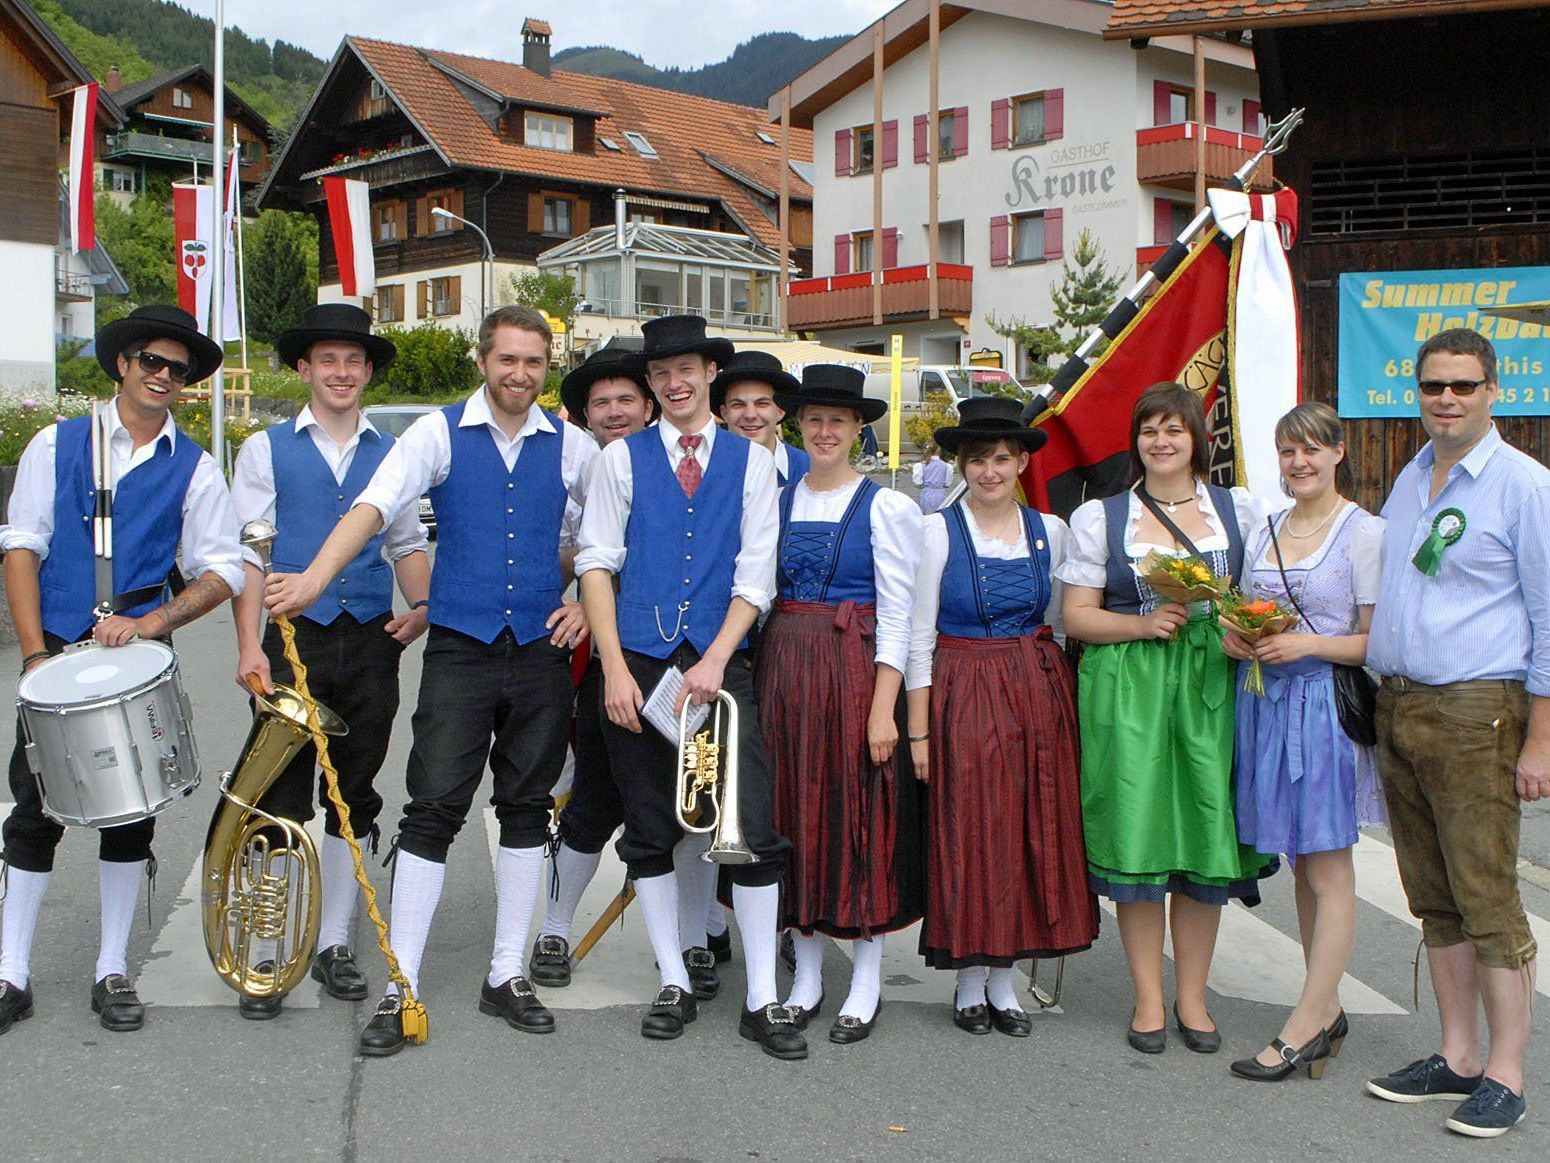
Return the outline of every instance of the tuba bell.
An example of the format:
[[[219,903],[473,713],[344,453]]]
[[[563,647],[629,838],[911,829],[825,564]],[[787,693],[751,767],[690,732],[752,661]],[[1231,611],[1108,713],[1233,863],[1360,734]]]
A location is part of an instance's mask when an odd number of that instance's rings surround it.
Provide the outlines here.
[[[743,836],[738,811],[738,710],[735,700],[724,690],[718,690],[704,729],[692,734],[688,723],[693,708],[687,699],[680,713],[675,809],[679,824],[687,833],[715,833],[710,847],[702,856],[707,861],[720,864],[744,864],[758,862],[759,857],[748,847]],[[711,817],[708,823],[701,823],[708,810]]]

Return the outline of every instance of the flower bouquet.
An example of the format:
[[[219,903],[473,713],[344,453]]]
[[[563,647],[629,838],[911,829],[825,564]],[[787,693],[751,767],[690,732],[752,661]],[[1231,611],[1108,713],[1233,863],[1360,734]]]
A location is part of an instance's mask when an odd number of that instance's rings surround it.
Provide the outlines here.
[[[1298,616],[1272,599],[1249,600],[1239,591],[1231,590],[1222,598],[1219,608],[1219,624],[1251,643],[1287,630],[1298,622]],[[1243,688],[1253,694],[1263,696],[1264,692],[1262,665],[1257,656],[1251,662]]]
[[[1216,575],[1209,565],[1198,557],[1166,554],[1153,550],[1133,568],[1139,577],[1166,601],[1187,604],[1192,602],[1220,600],[1229,588],[1229,581]]]

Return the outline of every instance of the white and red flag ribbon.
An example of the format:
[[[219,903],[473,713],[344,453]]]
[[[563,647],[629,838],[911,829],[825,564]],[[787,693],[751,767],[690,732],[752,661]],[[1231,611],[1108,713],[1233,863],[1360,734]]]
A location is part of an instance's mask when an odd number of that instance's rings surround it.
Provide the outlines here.
[[[173,187],[176,271],[179,306],[195,317],[199,331],[209,334],[212,287],[214,280],[213,260],[215,229],[214,193],[210,185],[177,182]],[[227,215],[223,331],[227,340],[240,339],[235,249],[230,219]]]
[[[239,205],[239,156],[236,149],[231,149],[225,191],[226,203],[224,217],[225,232],[224,239],[225,297],[223,312],[223,324],[224,338],[230,342],[242,339],[242,320],[240,310],[236,221]]]
[[[369,184],[364,181],[333,176],[323,178],[331,234],[340,275],[341,291],[346,296],[371,297],[375,288],[375,274],[370,219]]]
[[[70,140],[69,197],[69,215],[72,253],[95,248],[94,187],[94,135],[98,97],[98,84],[93,82],[74,89]]]

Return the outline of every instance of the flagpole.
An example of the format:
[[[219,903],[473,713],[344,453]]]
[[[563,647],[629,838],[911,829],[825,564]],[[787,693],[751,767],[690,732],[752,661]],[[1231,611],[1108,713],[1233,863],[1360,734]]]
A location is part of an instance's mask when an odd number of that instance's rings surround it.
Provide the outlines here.
[[[225,178],[223,162],[225,106],[224,97],[225,72],[224,55],[224,0],[215,0],[213,121],[212,130],[212,148],[213,216],[218,224],[212,232],[210,334],[225,352],[224,331],[225,253],[226,246],[224,222],[225,201],[223,195]],[[218,367],[211,379],[210,397],[211,454],[224,480],[226,469],[224,377],[222,369]]]
[[[248,341],[246,328],[245,281],[245,268],[240,197],[240,182],[234,166],[232,203],[235,238],[238,290],[238,309],[242,367],[249,370],[247,386],[251,390],[251,369],[248,359]],[[237,129],[234,123],[232,133],[234,155],[238,152]]]

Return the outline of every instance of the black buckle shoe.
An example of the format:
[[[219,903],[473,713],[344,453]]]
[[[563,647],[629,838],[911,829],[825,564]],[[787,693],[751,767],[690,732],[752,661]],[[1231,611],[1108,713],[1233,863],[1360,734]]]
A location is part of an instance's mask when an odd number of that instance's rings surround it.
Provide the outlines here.
[[[667,986],[662,988],[642,1022],[642,1035],[648,1039],[663,1040],[676,1039],[683,1034],[685,1026],[697,1019],[697,1002],[692,992],[686,992],[677,986]]]
[[[483,1013],[504,1018],[509,1025],[516,1029],[535,1034],[547,1034],[553,1032],[555,1025],[552,1013],[542,1004],[528,979],[517,975],[497,986],[491,986],[487,980],[482,984],[478,1009]]]
[[[984,1003],[977,1003],[960,1009],[955,1007],[953,1017],[954,1024],[960,1029],[975,1035],[988,1035],[992,1028],[988,1006]]]
[[[281,1012],[283,995],[249,996],[244,994],[239,996],[238,1007],[240,1016],[248,1020],[261,1021],[273,1019]],[[252,967],[255,974],[274,976],[276,969],[275,962],[265,961],[256,964]]]
[[[715,955],[706,947],[695,947],[683,951],[684,963],[694,995],[699,1000],[712,1000],[718,995],[721,984],[719,975],[715,967]]]
[[[352,1001],[365,999],[369,991],[368,981],[358,968],[352,951],[346,945],[334,945],[318,953],[311,966],[311,975],[314,980],[322,984],[326,993],[335,999]]]
[[[1200,1030],[1187,1027],[1179,1016],[1177,1001],[1173,1008],[1177,1028],[1183,1037],[1186,1048],[1195,1053],[1210,1054],[1218,1052],[1221,1046],[1221,1036],[1219,1030]]]
[[[358,1052],[363,1056],[383,1057],[397,1054],[407,1042],[403,1031],[401,1014],[402,1000],[398,994],[388,994],[382,998],[374,1014],[359,1037]]]
[[[824,994],[820,992],[820,997],[814,1005],[809,1008],[787,1004],[786,1008],[790,1011],[797,1029],[805,1031],[811,1019],[820,1015],[824,1001]]]
[[[145,1011],[129,979],[124,975],[110,974],[94,984],[91,993],[92,1010],[100,1016],[100,1023],[104,1029],[116,1032],[126,1032],[138,1030],[144,1025]]]
[[[29,986],[20,988],[7,981],[0,980],[0,1034],[5,1033],[14,1022],[27,1020],[33,1016],[33,996]]]
[[[1030,1037],[1032,1028],[1031,1019],[1027,1013],[1015,1007],[1003,1010],[988,1004],[991,1021],[995,1029],[1004,1034],[1014,1037]]]
[[[756,1011],[744,1011],[740,1019],[739,1032],[741,1037],[759,1042],[766,1055],[785,1060],[799,1060],[808,1057],[808,1046],[804,1035],[796,1026],[792,1011],[787,1007],[773,1002]]]
[[[732,956],[732,941],[729,929],[719,935],[707,934],[706,947],[713,953],[716,964],[723,964],[730,961]]]
[[[880,1000],[872,1018],[865,1021],[855,1016],[842,1013],[836,1018],[829,1033],[829,1041],[838,1044],[851,1044],[865,1040],[870,1034],[877,1020],[881,1006]]]
[[[556,935],[544,935],[537,938],[529,963],[529,976],[533,983],[555,988],[563,988],[571,983],[572,973],[567,939]]]

